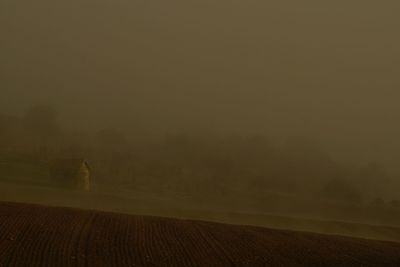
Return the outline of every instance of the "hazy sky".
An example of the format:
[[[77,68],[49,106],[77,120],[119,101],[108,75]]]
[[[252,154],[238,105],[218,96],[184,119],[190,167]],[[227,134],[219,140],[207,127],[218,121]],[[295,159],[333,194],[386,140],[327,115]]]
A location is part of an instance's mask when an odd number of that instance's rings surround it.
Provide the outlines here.
[[[393,167],[399,166],[400,142],[399,106],[400,94],[400,5],[398,1],[314,1],[217,0],[209,1],[171,0],[71,0],[67,1],[45,0],[0,0],[0,113],[18,113],[32,103],[50,103],[59,109],[63,119],[71,125],[94,129],[106,126],[114,126],[126,130],[151,131],[160,133],[185,130],[207,130],[264,133],[274,136],[307,135],[317,139],[342,157],[381,160]]]

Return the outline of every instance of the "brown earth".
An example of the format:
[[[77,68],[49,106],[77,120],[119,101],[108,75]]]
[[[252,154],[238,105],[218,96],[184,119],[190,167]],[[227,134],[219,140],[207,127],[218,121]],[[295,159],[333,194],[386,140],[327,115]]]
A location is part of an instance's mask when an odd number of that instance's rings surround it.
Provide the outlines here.
[[[253,204],[238,206],[230,202],[223,204],[216,201],[207,199],[209,204],[201,204],[206,198],[196,200],[194,204],[190,198],[175,195],[171,198],[161,196],[157,194],[132,190],[124,191],[117,189],[98,190],[93,192],[78,192],[39,186],[34,187],[24,184],[0,183],[0,201],[7,202],[30,203],[47,206],[78,208],[89,210],[96,210],[137,215],[155,216],[216,222],[228,224],[249,225],[268,228],[325,234],[347,236],[359,238],[400,242],[400,215],[399,211],[382,207],[374,209],[366,206],[350,207],[344,205],[340,206],[335,203],[321,203],[313,198],[318,207],[307,209],[313,204],[308,201],[303,202],[298,199],[288,199],[280,198],[279,203],[284,204],[274,209],[266,208],[266,213],[259,210],[252,210]],[[276,198],[270,194],[268,201],[264,201],[266,206]],[[245,203],[246,199],[238,197],[237,202]]]
[[[377,241],[290,231],[278,230],[247,226],[237,226],[197,221],[138,216],[80,210],[65,208],[52,208],[33,205],[0,203],[0,266],[177,266],[312,266],[400,266],[400,243]]]

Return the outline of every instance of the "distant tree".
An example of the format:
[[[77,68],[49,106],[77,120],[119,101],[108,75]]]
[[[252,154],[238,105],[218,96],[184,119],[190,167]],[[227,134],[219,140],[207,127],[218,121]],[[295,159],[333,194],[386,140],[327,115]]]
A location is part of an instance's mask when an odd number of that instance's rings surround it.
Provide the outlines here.
[[[46,105],[35,105],[25,110],[25,123],[29,130],[36,133],[49,136],[57,133],[60,129],[58,122],[58,115],[56,111],[52,106]]]
[[[400,208],[400,200],[392,200],[390,203],[391,206],[395,208]]]
[[[372,201],[372,205],[375,206],[376,206],[380,207],[385,205],[385,202],[383,198],[382,197],[378,197],[376,198]]]
[[[347,181],[343,179],[332,179],[327,183],[323,189],[323,196],[327,198],[341,201],[352,202],[361,202],[362,198],[361,194],[357,188]]]
[[[25,130],[27,137],[33,143],[31,144],[35,149],[39,149],[41,150],[46,149],[53,145],[61,133],[61,128],[58,121],[58,115],[56,111],[52,106],[46,105],[34,105],[26,110],[23,118],[23,122]]]
[[[382,195],[386,192],[387,187],[389,183],[389,176],[384,166],[377,162],[370,162],[364,167],[360,171],[360,176],[358,182],[362,184],[362,189],[369,197],[373,199]]]
[[[132,163],[132,157],[129,143],[124,135],[116,129],[112,128],[107,128],[98,132],[93,139],[93,143],[95,154],[93,156],[98,164],[94,165],[100,179],[111,181],[122,180],[126,180],[129,175]]]
[[[127,140],[123,133],[122,133],[118,130],[114,128],[106,128],[101,130],[95,135],[94,139],[95,147],[107,153],[111,153],[113,154],[126,151],[128,150],[129,145]]]
[[[0,153],[4,153],[4,152],[12,147],[14,143],[14,139],[16,135],[15,131],[13,131],[15,127],[14,127],[13,123],[10,122],[11,118],[4,116],[0,115]]]

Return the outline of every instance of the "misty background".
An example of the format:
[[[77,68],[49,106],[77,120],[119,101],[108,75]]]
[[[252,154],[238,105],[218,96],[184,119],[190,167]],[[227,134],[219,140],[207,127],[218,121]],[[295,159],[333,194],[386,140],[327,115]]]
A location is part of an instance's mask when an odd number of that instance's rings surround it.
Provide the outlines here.
[[[196,184],[206,184],[205,192],[245,191],[255,196],[264,194],[254,189],[290,193],[303,189],[302,194],[317,194],[351,202],[385,200],[397,199],[400,172],[399,161],[400,146],[398,117],[400,44],[398,11],[400,6],[396,1],[337,1],[328,3],[317,1],[162,1],[43,1],[2,0],[0,4],[0,112],[2,116],[2,153],[33,154],[39,157],[84,156],[93,162],[98,181],[129,181],[133,187],[140,185],[139,177],[149,177],[145,183],[182,185],[184,191],[196,192]]]

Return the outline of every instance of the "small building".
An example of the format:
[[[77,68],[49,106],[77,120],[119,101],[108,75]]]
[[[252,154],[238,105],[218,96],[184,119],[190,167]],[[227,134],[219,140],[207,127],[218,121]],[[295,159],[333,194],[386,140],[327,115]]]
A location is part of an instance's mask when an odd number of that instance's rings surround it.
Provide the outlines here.
[[[64,188],[77,190],[84,191],[90,191],[90,169],[88,164],[85,159],[61,159],[53,162],[50,169],[51,175],[52,180],[55,184]]]

